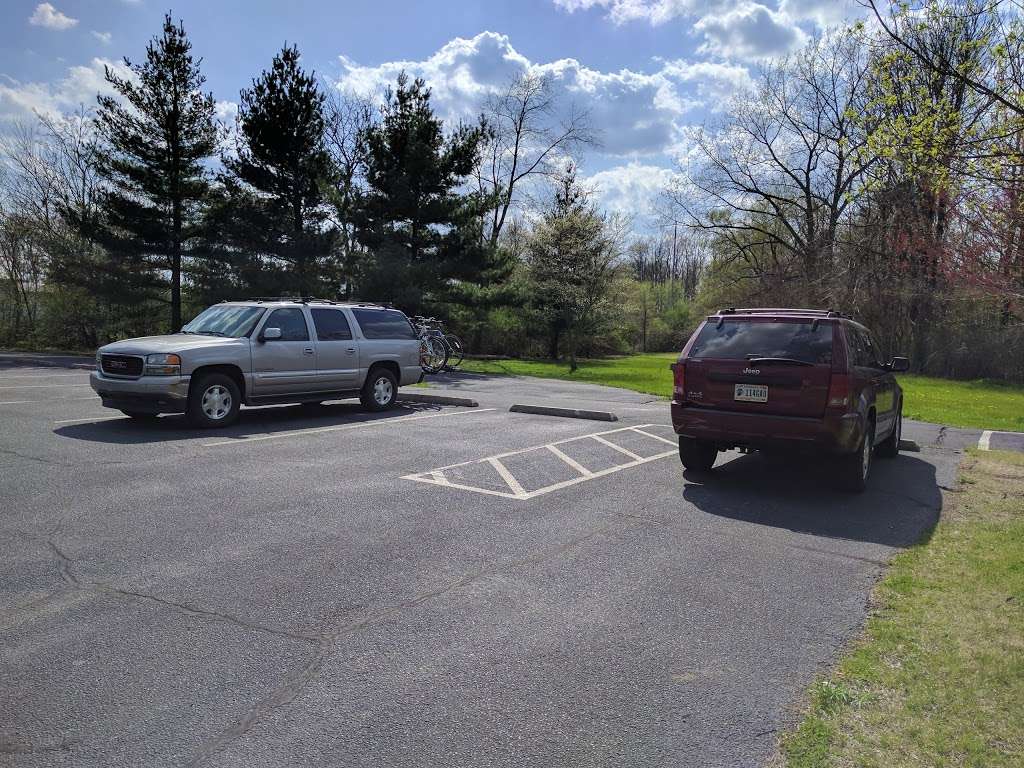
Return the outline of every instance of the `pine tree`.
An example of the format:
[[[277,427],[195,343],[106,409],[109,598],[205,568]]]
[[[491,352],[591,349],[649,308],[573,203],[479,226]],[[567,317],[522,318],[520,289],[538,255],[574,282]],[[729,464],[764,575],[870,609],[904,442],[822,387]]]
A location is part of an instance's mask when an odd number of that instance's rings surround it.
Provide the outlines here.
[[[262,73],[241,95],[237,155],[223,158],[227,172],[222,179],[227,197],[217,213],[215,223],[236,259],[237,279],[246,289],[268,294],[296,293],[303,295],[338,292],[330,254],[337,234],[327,223],[328,213],[325,192],[333,174],[333,165],[325,147],[324,95],[318,89],[314,74],[302,70],[298,48],[285,46],[274,58],[270,70]]]
[[[586,191],[577,182],[574,166],[570,166],[559,176],[552,204],[529,238],[526,250],[529,290],[533,307],[547,320],[552,336],[552,358],[557,356],[559,335],[564,332],[568,338],[571,371],[576,371],[578,341],[596,321],[607,304],[617,267],[618,244],[608,221],[595,211]]]
[[[201,59],[194,58],[182,23],[175,25],[167,14],[161,35],[148,44],[144,63],[135,64],[125,59],[135,78],[121,77],[108,67],[104,75],[118,96],[100,96],[96,125],[103,142],[99,169],[108,185],[97,230],[89,233],[107,250],[113,273],[131,275],[132,289],[163,298],[169,292],[171,330],[181,328],[181,285],[210,187],[204,162],[214,153],[216,138],[213,96],[200,90],[206,81],[200,70]]]
[[[355,210],[360,244],[373,256],[365,266],[355,292],[362,298],[395,302],[408,312],[420,311],[426,303],[439,303],[473,296],[479,286],[507,272],[482,234],[482,215],[488,204],[480,194],[462,190],[477,165],[487,126],[461,124],[448,136],[430,104],[430,90],[420,78],[411,83],[404,73],[399,76],[396,89],[388,91],[380,120],[365,131],[367,188]]]

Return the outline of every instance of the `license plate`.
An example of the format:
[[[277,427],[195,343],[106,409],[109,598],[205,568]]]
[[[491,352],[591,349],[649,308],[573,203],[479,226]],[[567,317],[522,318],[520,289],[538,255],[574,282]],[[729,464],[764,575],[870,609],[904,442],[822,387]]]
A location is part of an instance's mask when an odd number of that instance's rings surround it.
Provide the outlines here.
[[[757,402],[767,402],[768,398],[768,385],[736,384],[734,394],[734,400],[738,401]]]

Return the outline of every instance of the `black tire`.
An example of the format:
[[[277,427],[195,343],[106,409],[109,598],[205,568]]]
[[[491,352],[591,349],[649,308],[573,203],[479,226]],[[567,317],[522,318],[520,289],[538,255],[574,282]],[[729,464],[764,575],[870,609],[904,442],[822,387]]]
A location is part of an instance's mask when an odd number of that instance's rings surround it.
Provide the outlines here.
[[[461,339],[453,334],[445,334],[444,340],[448,349],[448,359],[446,365],[448,369],[454,369],[458,367],[464,359],[465,353],[465,349]]]
[[[877,446],[876,451],[878,457],[885,458],[894,458],[898,457],[902,430],[902,401],[898,408],[897,414],[892,433],[888,438]]]
[[[868,423],[868,427],[857,449],[850,454],[840,457],[836,469],[837,483],[841,489],[854,493],[860,493],[865,490],[870,473],[874,452],[872,447],[874,436],[875,424],[872,418]]]
[[[680,436],[679,441],[679,453],[681,462],[685,469],[700,472],[711,472],[717,457],[718,451],[714,444],[708,442]]]
[[[360,400],[363,406],[369,411],[378,412],[390,409],[394,406],[397,399],[398,383],[392,371],[385,367],[377,367],[371,369],[362,388],[360,395]]]
[[[124,410],[122,409],[123,414],[134,420],[142,422],[150,422],[154,421],[158,418],[158,414],[154,413]]]
[[[237,420],[240,408],[241,395],[236,382],[228,375],[215,372],[201,375],[191,384],[187,407],[187,415],[190,422],[197,427],[206,428],[218,428],[230,426]]]

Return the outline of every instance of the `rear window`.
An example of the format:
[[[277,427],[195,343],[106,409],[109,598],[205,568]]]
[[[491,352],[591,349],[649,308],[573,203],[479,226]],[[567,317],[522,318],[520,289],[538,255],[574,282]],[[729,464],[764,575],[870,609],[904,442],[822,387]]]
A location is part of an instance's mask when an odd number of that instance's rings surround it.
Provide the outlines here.
[[[416,337],[407,317],[403,313],[393,310],[353,309],[353,313],[362,331],[364,337],[368,339],[415,339]]]
[[[342,310],[313,308],[311,312],[316,330],[318,339],[322,341],[351,340],[352,336],[348,322]]]
[[[797,322],[754,322],[738,320],[727,320],[721,323],[709,322],[702,329],[688,354],[695,359],[699,357],[742,360],[757,357],[789,358],[816,364],[832,364],[833,325],[829,323]]]

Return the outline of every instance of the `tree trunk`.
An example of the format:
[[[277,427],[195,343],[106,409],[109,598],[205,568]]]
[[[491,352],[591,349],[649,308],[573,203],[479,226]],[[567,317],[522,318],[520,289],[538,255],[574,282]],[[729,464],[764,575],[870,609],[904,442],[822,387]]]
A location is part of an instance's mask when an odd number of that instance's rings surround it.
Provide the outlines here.
[[[570,360],[570,373],[574,373],[577,369],[576,345],[576,334],[574,328],[568,332],[568,337]]]
[[[181,201],[180,197],[176,197],[173,204],[173,241],[171,259],[171,332],[176,333],[182,328],[181,296],[182,226],[182,220]]]
[[[560,329],[557,322],[551,324],[549,343],[549,350],[548,357],[553,360],[557,360],[559,355]]]

